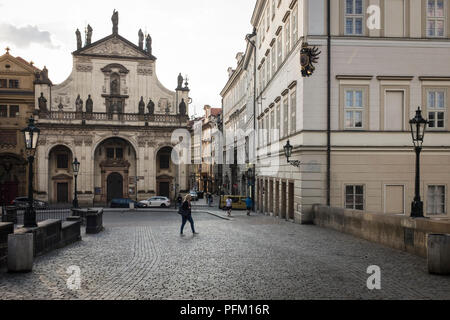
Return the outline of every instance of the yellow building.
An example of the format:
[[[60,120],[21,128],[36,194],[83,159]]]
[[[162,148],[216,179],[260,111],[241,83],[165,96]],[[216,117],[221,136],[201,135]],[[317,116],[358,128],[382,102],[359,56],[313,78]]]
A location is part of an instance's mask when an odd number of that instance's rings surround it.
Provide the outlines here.
[[[6,53],[0,56],[0,205],[10,204],[13,199],[18,196],[26,196],[28,183],[27,176],[27,165],[23,139],[20,130],[26,127],[28,118],[33,114],[34,108],[34,88],[35,74],[40,72],[39,68],[34,67],[32,62],[28,62],[20,57],[14,57],[9,53],[10,49],[6,47]]]

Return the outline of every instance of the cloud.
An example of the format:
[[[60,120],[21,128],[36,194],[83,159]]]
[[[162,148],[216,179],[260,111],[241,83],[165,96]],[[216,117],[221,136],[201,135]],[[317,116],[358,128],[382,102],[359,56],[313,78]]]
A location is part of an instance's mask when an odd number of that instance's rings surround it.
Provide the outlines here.
[[[33,43],[39,44],[51,49],[57,49],[60,47],[52,43],[51,34],[47,31],[42,31],[36,26],[28,25],[24,27],[16,27],[10,24],[2,23],[0,26],[0,40],[11,43],[15,45],[20,48],[27,48]]]

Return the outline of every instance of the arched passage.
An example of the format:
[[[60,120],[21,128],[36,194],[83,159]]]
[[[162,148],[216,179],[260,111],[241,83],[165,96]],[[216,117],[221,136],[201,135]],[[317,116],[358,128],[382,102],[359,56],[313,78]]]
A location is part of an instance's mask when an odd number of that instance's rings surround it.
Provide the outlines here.
[[[95,192],[94,203],[106,204],[114,198],[136,198],[136,183],[135,179],[137,170],[137,157],[136,150],[130,142],[120,137],[113,137],[105,140],[96,147],[94,154],[94,186]]]
[[[174,199],[177,186],[179,183],[177,180],[177,168],[176,164],[172,160],[172,147],[163,147],[157,152],[156,157],[156,191],[158,196],[163,196]]]

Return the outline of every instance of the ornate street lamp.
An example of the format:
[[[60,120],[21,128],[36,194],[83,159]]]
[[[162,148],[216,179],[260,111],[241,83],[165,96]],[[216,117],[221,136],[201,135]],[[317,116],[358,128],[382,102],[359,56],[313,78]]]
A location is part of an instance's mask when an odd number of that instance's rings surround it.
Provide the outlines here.
[[[35,154],[38,142],[40,131],[40,129],[35,126],[35,121],[32,116],[28,121],[28,126],[20,131],[24,134],[25,147],[28,158],[29,169],[28,176],[28,201],[29,203],[24,216],[24,228],[32,228],[37,227],[36,218],[36,214],[33,203],[34,202],[33,195],[33,163],[35,158]]]
[[[73,173],[75,178],[75,186],[74,193],[73,208],[78,209],[79,207],[78,203],[77,190],[77,179],[80,167],[80,162],[79,162],[76,157],[74,161],[72,164]]]
[[[415,197],[412,203],[411,212],[411,217],[416,218],[424,218],[423,207],[423,203],[420,197],[420,154],[422,150],[422,147],[427,124],[430,123],[422,117],[422,113],[420,107],[419,107],[414,118],[410,120],[411,132],[416,154],[416,167],[415,190]]]
[[[297,160],[289,160],[292,154],[293,147],[294,146],[290,145],[290,141],[288,140],[286,145],[284,147],[284,152],[288,163],[296,167],[300,167],[301,162]]]

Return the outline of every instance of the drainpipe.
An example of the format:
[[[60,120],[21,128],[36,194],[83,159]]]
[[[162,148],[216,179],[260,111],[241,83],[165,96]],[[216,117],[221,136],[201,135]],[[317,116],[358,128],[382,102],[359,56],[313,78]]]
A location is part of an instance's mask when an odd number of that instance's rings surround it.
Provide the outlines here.
[[[327,0],[327,206],[331,205],[330,197],[331,191],[331,28],[330,24],[331,20],[331,0]]]
[[[252,45],[253,49],[254,59],[253,82],[254,86],[253,97],[253,138],[254,158],[256,158],[256,84],[257,69],[256,66],[256,53],[257,49],[256,47],[256,43],[251,41],[250,38],[256,36],[257,32],[254,26],[253,33],[246,36],[246,40]],[[255,212],[255,196],[256,174],[256,164],[254,161],[253,166],[253,174],[251,190],[252,207],[252,211]]]

